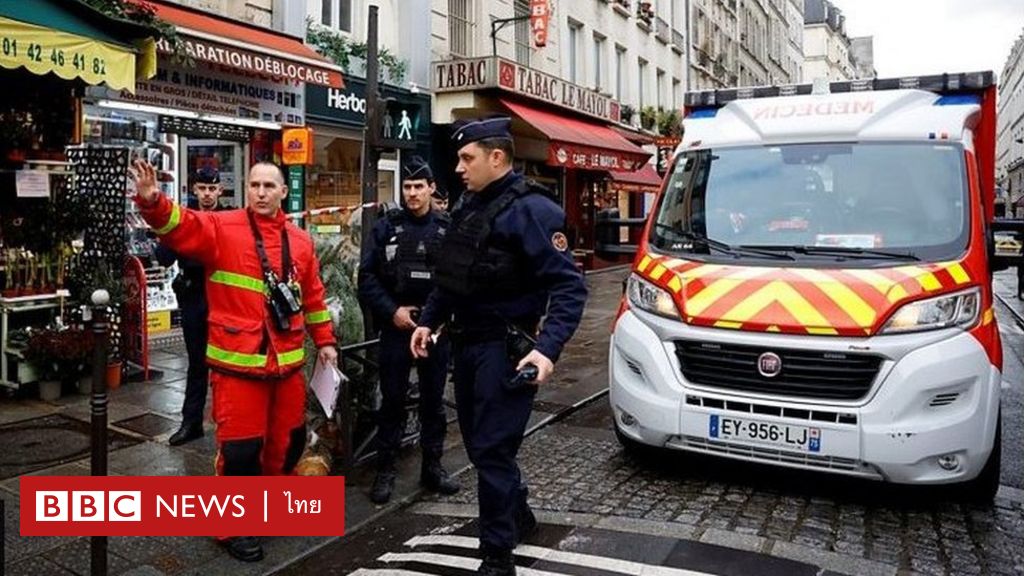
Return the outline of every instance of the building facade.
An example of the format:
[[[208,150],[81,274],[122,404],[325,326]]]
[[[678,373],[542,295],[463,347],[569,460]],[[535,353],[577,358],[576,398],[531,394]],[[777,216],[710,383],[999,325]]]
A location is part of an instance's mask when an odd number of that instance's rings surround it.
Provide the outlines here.
[[[739,45],[740,41],[739,18],[739,6],[737,0],[688,0],[690,20],[690,90],[707,90],[739,85]]]
[[[839,9],[826,0],[804,0],[804,35],[803,39],[804,57],[802,82],[810,82],[817,78],[825,78],[831,81],[851,80],[856,77],[856,68],[851,55],[850,42],[845,29],[845,17]]]
[[[874,67],[873,40],[873,36],[851,37],[850,42],[851,57],[853,61],[855,69],[855,77],[859,79],[872,78],[877,78],[877,72]]]
[[[997,134],[997,154],[996,158],[997,182],[1007,195],[1007,215],[1024,217],[1024,31],[1015,43],[1001,73],[998,91]]]

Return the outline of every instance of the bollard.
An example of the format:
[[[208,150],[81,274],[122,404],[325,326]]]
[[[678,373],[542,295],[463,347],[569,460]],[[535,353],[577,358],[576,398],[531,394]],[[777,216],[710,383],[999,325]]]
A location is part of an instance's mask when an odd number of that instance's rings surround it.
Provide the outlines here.
[[[107,476],[107,451],[108,447],[107,434],[107,407],[108,403],[106,378],[107,358],[107,327],[105,310],[110,299],[107,290],[96,290],[92,295],[92,331],[95,344],[93,362],[92,394],[90,399],[92,432],[91,445],[91,476]],[[107,576],[107,536],[92,536],[90,544],[91,548],[91,576]]]

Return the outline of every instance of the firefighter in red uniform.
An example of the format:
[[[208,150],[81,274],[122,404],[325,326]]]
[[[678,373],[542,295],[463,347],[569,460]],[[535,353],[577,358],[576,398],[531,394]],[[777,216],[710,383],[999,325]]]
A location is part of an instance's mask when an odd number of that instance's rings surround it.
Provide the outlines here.
[[[287,193],[282,172],[275,164],[258,163],[249,171],[246,209],[215,212],[192,211],[171,202],[158,188],[154,167],[138,159],[131,172],[137,188],[136,201],[145,220],[151,225],[164,244],[184,256],[199,260],[205,268],[209,334],[206,358],[212,372],[213,410],[218,447],[216,470],[219,475],[292,475],[306,442],[305,414],[306,386],[302,369],[304,362],[304,335],[308,331],[318,349],[318,362],[337,363],[332,321],[324,304],[324,290],[311,238],[287,219],[280,207]],[[250,536],[222,539],[231,555],[244,561],[261,561],[264,552],[258,540]]]

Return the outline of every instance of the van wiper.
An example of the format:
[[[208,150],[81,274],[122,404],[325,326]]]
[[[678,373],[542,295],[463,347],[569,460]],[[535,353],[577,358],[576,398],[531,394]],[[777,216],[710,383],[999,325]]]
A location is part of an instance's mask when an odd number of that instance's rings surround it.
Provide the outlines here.
[[[841,258],[864,259],[873,259],[877,258],[910,261],[921,261],[920,257],[910,252],[891,251],[835,246],[780,245],[776,246],[757,246],[756,249],[785,252],[793,252],[808,255],[814,255],[835,256]]]
[[[757,249],[731,245],[721,241],[710,238],[705,235],[694,232],[690,230],[680,230],[670,225],[659,223],[655,223],[655,227],[660,230],[665,230],[669,232],[677,238],[704,245],[719,252],[733,256],[737,258],[743,255],[765,257],[775,259],[795,260],[790,254],[767,251],[762,251]]]

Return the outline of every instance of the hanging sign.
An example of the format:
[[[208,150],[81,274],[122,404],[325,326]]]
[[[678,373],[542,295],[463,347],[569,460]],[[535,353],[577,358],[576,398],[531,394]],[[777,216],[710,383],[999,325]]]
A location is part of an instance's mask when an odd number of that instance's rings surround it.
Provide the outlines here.
[[[530,0],[530,29],[534,44],[538,48],[545,47],[548,34],[548,30],[550,15],[550,7],[549,0]]]

